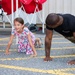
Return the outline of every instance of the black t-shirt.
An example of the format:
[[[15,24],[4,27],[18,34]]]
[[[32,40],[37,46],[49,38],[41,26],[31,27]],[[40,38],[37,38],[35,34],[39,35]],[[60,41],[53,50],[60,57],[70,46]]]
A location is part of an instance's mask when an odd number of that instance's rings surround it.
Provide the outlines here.
[[[74,16],[70,14],[56,14],[62,16],[63,18],[63,23],[59,26],[53,29],[54,28],[50,28],[46,26],[46,28],[50,30],[54,30],[61,34],[65,36],[73,36],[73,32],[75,32],[75,16]]]

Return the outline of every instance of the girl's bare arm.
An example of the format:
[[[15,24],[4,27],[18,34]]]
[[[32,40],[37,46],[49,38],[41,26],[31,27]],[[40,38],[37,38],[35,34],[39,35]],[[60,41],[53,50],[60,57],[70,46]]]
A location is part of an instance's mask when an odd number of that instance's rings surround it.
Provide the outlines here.
[[[32,40],[30,34],[28,34],[28,39],[31,46],[33,50],[35,57],[37,54],[37,53],[33,44],[32,45]]]
[[[9,54],[9,50],[13,40],[14,39],[14,35],[11,35],[6,49],[6,54]]]

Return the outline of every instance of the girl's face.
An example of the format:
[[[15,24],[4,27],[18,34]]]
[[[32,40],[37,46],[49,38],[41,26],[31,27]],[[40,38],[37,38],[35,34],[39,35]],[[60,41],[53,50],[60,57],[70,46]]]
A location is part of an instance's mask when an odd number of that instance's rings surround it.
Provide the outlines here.
[[[15,21],[14,24],[14,26],[17,32],[22,32],[23,30],[24,25],[23,25],[17,21]]]

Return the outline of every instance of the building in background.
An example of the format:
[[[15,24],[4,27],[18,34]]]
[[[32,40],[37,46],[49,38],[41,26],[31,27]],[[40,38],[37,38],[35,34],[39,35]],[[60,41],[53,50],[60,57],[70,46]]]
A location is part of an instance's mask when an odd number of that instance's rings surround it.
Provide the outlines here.
[[[75,9],[74,11],[75,3],[74,5],[75,1],[75,0],[47,0],[43,5],[43,10],[39,12],[41,15],[40,17],[45,20],[46,16],[50,13],[69,13],[75,15]],[[41,20],[35,15],[38,13],[34,14],[34,18],[32,22],[32,23],[36,23],[41,24]],[[19,16],[21,16],[25,21],[26,22],[27,22],[26,17],[26,15],[24,14],[27,14],[22,11],[21,10]],[[31,19],[33,14],[29,14],[28,17],[30,21]],[[5,22],[7,22],[9,21],[5,18],[7,17],[4,17]],[[8,16],[11,20],[11,15],[9,15]],[[15,13],[14,14],[15,16]]]

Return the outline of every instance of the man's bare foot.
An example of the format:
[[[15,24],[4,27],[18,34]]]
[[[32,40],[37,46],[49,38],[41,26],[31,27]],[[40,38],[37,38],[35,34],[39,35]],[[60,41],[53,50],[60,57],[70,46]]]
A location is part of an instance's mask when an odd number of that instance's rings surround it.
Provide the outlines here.
[[[52,61],[52,58],[50,57],[46,57],[45,56],[44,61]]]
[[[68,62],[68,64],[73,65],[74,64],[75,66],[75,60],[72,60]]]

